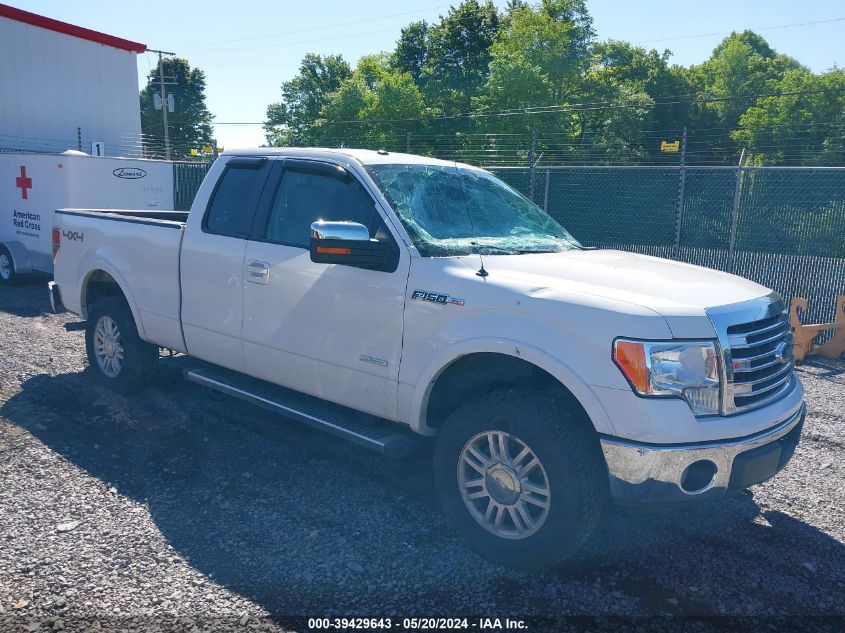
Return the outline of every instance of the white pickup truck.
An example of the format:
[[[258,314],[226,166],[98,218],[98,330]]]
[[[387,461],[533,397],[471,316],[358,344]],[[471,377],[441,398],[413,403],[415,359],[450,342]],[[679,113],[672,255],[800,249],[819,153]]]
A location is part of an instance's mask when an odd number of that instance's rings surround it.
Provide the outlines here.
[[[805,414],[803,390],[793,371],[791,333],[780,296],[743,278],[690,265],[624,252],[584,248],[541,209],[487,172],[467,165],[384,151],[309,149],[262,149],[227,153],[213,165],[189,212],[59,209],[53,233],[55,280],[50,286],[51,300],[84,318],[89,361],[95,376],[122,392],[138,389],[153,372],[161,347],[199,358],[185,377],[389,454],[403,454],[414,434],[436,435],[433,478],[446,515],[471,547],[495,561],[525,568],[547,567],[568,559],[590,535],[607,501],[632,505],[671,504],[722,497],[771,478],[789,461],[799,440]]]

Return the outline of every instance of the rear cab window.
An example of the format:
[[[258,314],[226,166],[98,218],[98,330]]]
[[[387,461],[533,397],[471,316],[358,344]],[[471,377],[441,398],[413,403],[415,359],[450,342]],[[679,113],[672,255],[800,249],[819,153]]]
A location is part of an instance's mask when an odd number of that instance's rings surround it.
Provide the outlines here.
[[[245,238],[249,236],[261,191],[267,176],[269,160],[261,158],[251,159],[233,158],[226,166],[213,193],[206,211],[202,226],[204,232],[226,236]]]

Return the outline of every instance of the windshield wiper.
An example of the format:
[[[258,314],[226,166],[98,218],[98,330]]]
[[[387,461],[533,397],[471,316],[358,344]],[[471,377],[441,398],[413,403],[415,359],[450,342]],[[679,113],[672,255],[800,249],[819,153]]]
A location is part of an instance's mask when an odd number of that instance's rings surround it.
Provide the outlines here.
[[[471,242],[475,249],[489,249],[508,254],[522,254],[545,253],[553,253],[558,251],[546,249],[530,249],[508,248],[491,245],[480,244],[476,242]]]

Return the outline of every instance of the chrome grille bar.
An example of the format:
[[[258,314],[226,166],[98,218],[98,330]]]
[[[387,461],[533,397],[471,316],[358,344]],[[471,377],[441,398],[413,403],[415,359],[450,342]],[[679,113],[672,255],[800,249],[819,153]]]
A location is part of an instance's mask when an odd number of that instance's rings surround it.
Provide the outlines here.
[[[724,361],[722,407],[725,416],[763,406],[782,396],[792,384],[793,377],[792,344],[791,330],[783,301],[776,292],[759,299],[707,310],[707,314],[717,331]]]
[[[742,394],[755,392],[754,387],[771,381],[777,379],[777,384],[781,384],[787,376],[793,369],[792,364],[779,362],[779,367],[774,374],[767,375],[753,380],[746,380],[742,382],[735,382],[735,393]],[[757,389],[757,393],[761,392],[769,387]]]
[[[732,349],[745,349],[754,348],[773,342],[781,340],[789,328],[787,323],[786,329],[781,326],[781,330],[775,335],[759,341],[751,342],[747,342],[749,334],[740,336],[729,335],[729,342]]]

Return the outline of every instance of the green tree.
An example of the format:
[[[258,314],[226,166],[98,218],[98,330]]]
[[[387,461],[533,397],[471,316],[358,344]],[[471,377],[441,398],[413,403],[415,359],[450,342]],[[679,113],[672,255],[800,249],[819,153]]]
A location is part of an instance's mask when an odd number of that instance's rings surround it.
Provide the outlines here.
[[[739,34],[733,33],[722,41],[714,50],[710,58],[703,63],[689,68],[687,75],[694,93],[690,110],[691,128],[701,128],[709,132],[706,144],[712,153],[712,158],[734,162],[739,154],[739,146],[730,138],[730,133],[738,127],[741,115],[756,101],[756,95],[765,93],[782,78],[786,70],[802,68],[794,59],[776,53],[760,35],[747,30]]]
[[[529,3],[525,0],[507,0],[505,7],[506,14],[512,13],[517,9],[528,7]]]
[[[601,101],[610,105],[606,108],[599,107],[578,113],[580,160],[590,162],[628,163],[640,160],[649,154],[649,140],[643,137],[643,130],[647,129],[653,110],[653,99],[634,83],[620,83],[613,85],[609,85],[602,94]]]
[[[365,56],[359,62],[355,71],[343,81],[337,91],[329,95],[322,110],[318,128],[320,140],[330,143],[374,147],[404,145],[404,132],[410,125],[419,124],[416,120],[425,116],[427,112],[423,96],[410,73],[401,71],[391,66],[388,57],[380,56]]]
[[[784,164],[807,165],[817,164],[840,165],[845,163],[845,70],[837,68],[817,76],[802,68],[794,68],[786,71],[782,79],[769,84],[770,92],[781,96],[765,96],[760,98],[740,116],[738,129],[732,133],[733,139],[749,150],[756,164]]]
[[[444,114],[469,112],[472,97],[477,95],[486,78],[491,57],[490,47],[496,35],[499,19],[495,6],[488,0],[482,3],[477,0],[465,0],[456,8],[452,8],[446,16],[428,30],[426,61],[421,74],[422,83],[425,89],[428,104]]]
[[[428,61],[428,41],[429,27],[425,21],[418,21],[410,24],[401,30],[401,35],[391,59],[393,67],[403,72],[408,72],[417,84],[421,85],[423,69]]]
[[[552,103],[553,88],[550,82],[539,66],[533,65],[519,55],[511,56],[504,54],[496,57],[490,64],[490,71],[480,94],[474,101],[475,109],[481,112],[493,111],[514,110],[546,105]]]
[[[387,122],[391,120],[400,121],[422,117],[425,113],[425,104],[422,94],[409,73],[393,71],[384,73],[367,97],[365,106],[360,114],[362,120],[383,121]]]
[[[545,0],[536,8],[518,5],[513,9],[505,27],[500,31],[491,47],[492,58],[497,60],[508,59],[514,60],[519,59],[536,68],[548,79],[552,92],[551,98],[556,102],[567,100],[581,92],[581,80],[590,63],[590,48],[594,35],[592,22],[583,0]]]
[[[754,33],[747,31],[741,34],[733,34],[719,44],[708,61],[704,63],[701,69],[703,75],[702,96],[715,98],[714,102],[705,104],[704,108],[715,114],[718,122],[729,127],[736,125],[742,112],[753,102],[753,97],[739,98],[745,95],[755,94],[764,90],[767,82],[775,77],[772,61],[775,57],[774,51]]]
[[[179,58],[166,58],[163,62],[163,71],[168,80],[167,92],[174,97],[174,112],[168,112],[168,128],[173,157],[182,157],[190,155],[190,148],[198,148],[211,143],[213,117],[207,108],[205,98],[205,76],[203,71],[197,68],[191,68],[187,60]],[[154,108],[154,95],[160,92],[158,67],[149,73],[148,84],[140,93],[141,124],[147,153],[158,156],[164,157],[164,141],[162,112]]]
[[[838,100],[841,69],[816,76],[790,57],[779,54],[760,36],[748,30],[725,37],[705,62],[686,68],[670,64],[671,52],[645,49],[622,41],[597,42],[585,0],[509,0],[500,15],[490,0],[464,0],[434,23],[414,22],[404,28],[392,53],[363,56],[353,72],[340,56],[306,55],[298,75],[283,85],[281,101],[268,107],[267,138],[271,144],[340,144],[400,148],[410,134],[413,151],[461,156],[467,160],[498,160],[499,156],[525,164],[533,132],[537,137],[537,154],[549,162],[570,160],[607,162],[676,159],[659,152],[660,141],[676,139],[687,126],[692,149],[687,159],[734,163],[745,146],[762,162],[823,160],[831,164],[841,163],[842,103]],[[805,85],[835,87],[793,99],[765,96]]]
[[[355,69],[355,74],[359,75],[365,82],[369,89],[374,89],[379,82],[388,74],[392,71],[390,55],[384,53],[376,54],[366,55],[359,59]]]
[[[590,79],[614,85],[629,84],[650,95],[653,99],[667,101],[682,96],[687,96],[691,88],[680,68],[669,66],[671,51],[667,50],[660,52],[654,49],[648,50],[617,39],[595,44],[593,48]],[[675,119],[681,119],[680,113]]]
[[[282,84],[282,100],[267,107],[267,119],[264,126],[267,143],[272,146],[293,145],[306,145],[312,143],[311,132],[312,127],[319,117],[329,95],[339,89],[341,82],[351,74],[351,68],[340,55],[323,56],[309,53],[303,59],[297,76]]]
[[[584,97],[584,77],[590,63],[590,48],[593,37],[592,23],[583,0],[546,0],[535,7],[514,2],[491,47],[490,70],[480,95],[473,103],[482,111],[510,110],[546,106],[551,109],[542,114],[520,115],[516,113],[480,119],[483,131],[493,134],[501,130],[526,136],[535,131],[540,138],[538,150],[546,157],[555,160],[568,155],[576,146],[573,141],[582,138],[586,123],[575,114],[555,111],[553,107],[576,103]],[[527,146],[519,149],[527,157]],[[489,147],[486,152],[494,151],[498,147]]]
[[[366,106],[368,94],[373,90],[362,75],[358,73],[354,73],[344,80],[337,91],[328,95],[326,102],[321,111],[320,124],[354,121],[359,120],[362,112]]]
[[[679,134],[688,121],[688,105],[685,101],[689,95],[690,87],[680,69],[669,66],[670,51],[647,50],[622,41],[612,40],[594,44],[591,64],[585,80],[586,101],[593,103],[614,103],[622,105],[606,112],[597,111],[599,123],[606,129],[606,123],[601,120],[609,114],[617,118],[613,129],[624,137],[629,156],[638,157],[650,153],[654,159],[660,157],[659,140],[672,140],[672,132]],[[618,136],[608,147],[621,147]],[[661,137],[653,136],[655,130],[665,131]]]

